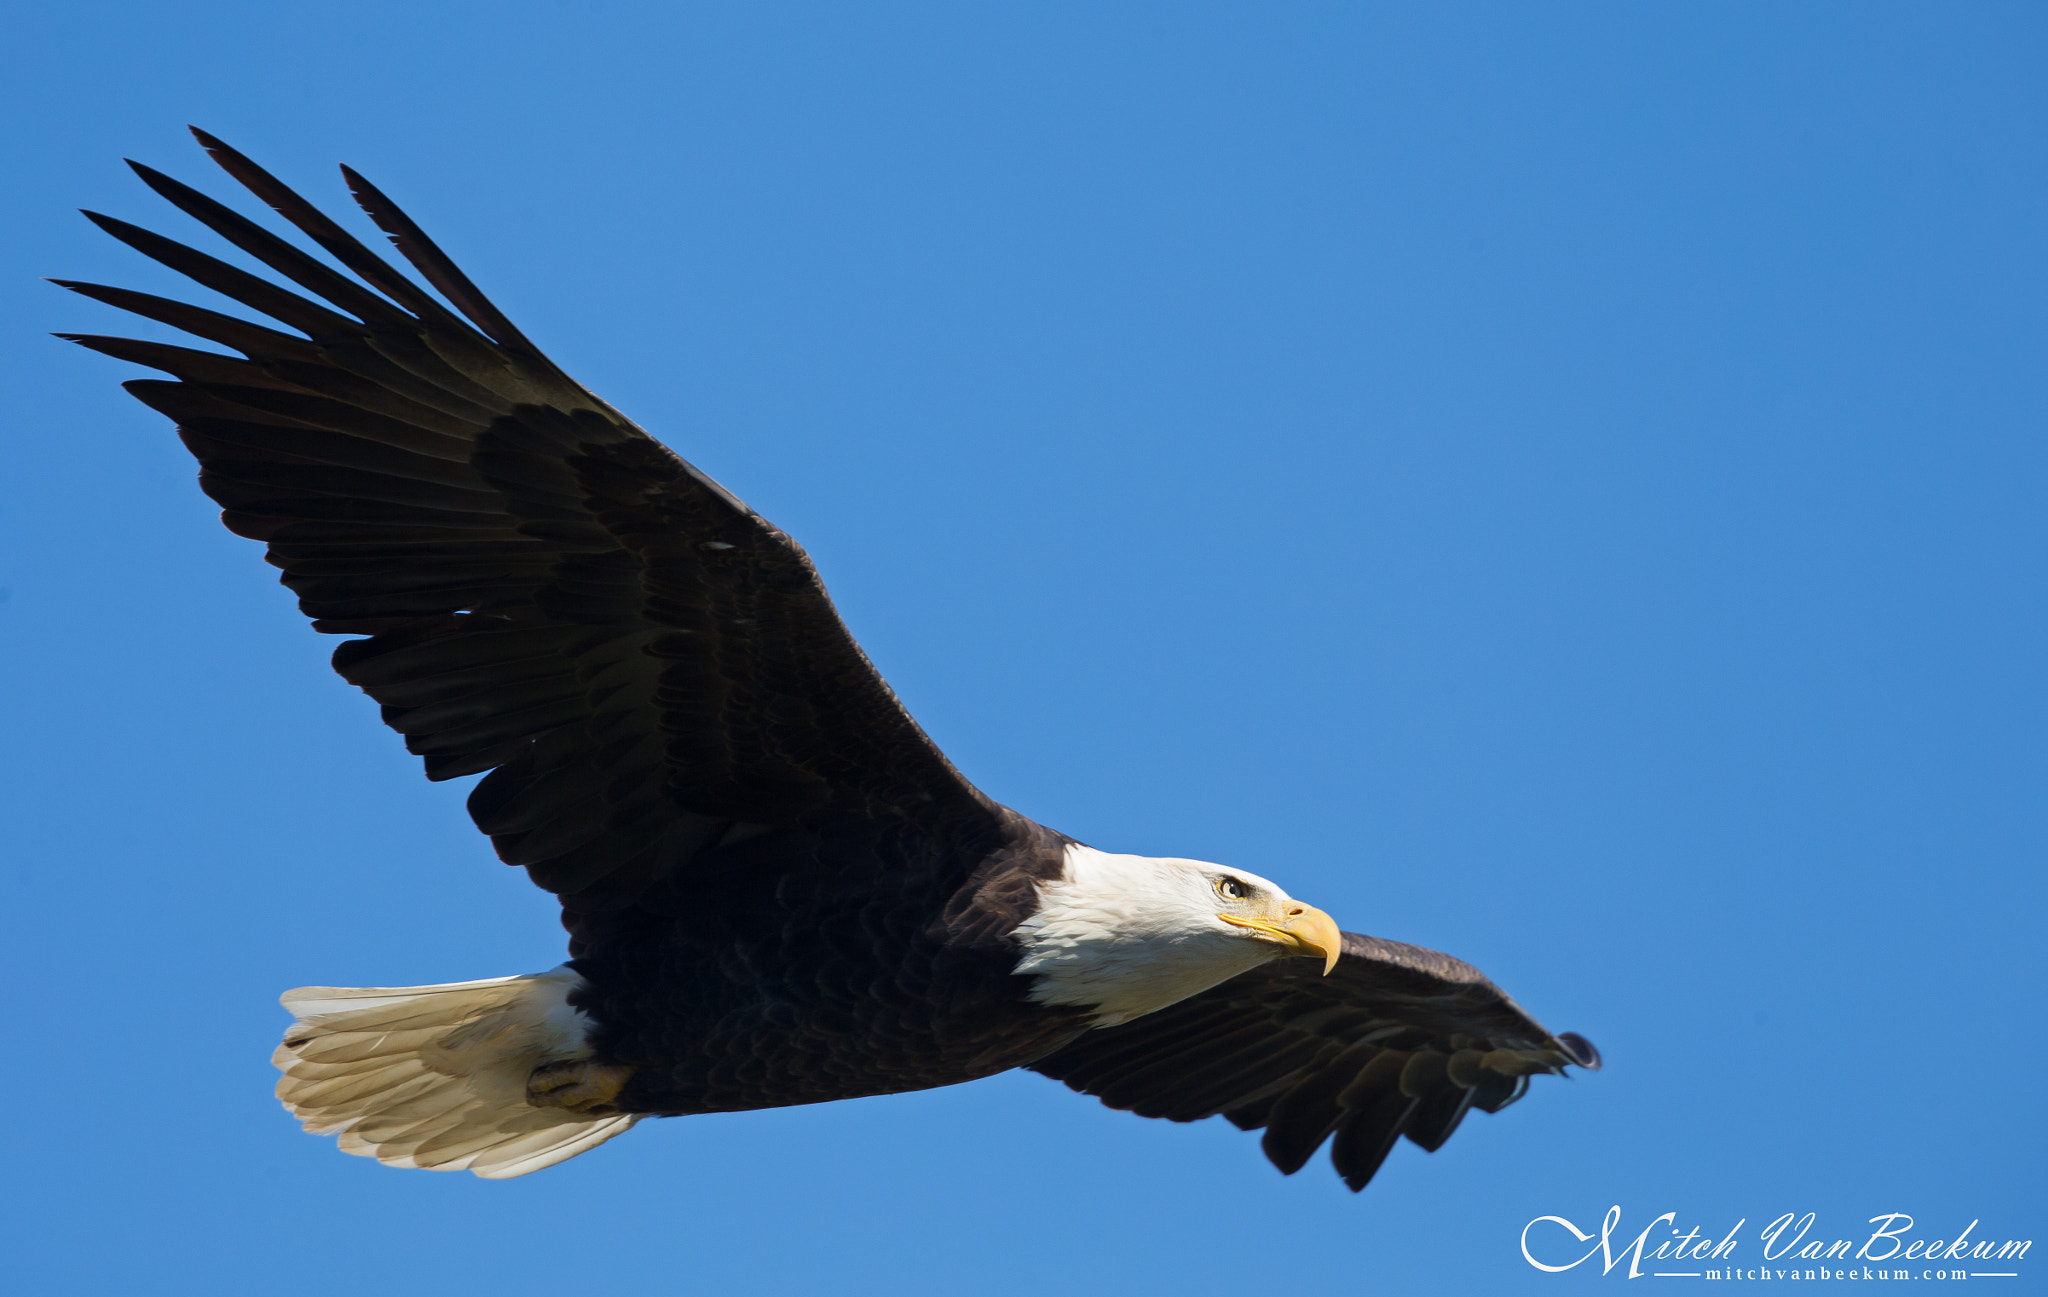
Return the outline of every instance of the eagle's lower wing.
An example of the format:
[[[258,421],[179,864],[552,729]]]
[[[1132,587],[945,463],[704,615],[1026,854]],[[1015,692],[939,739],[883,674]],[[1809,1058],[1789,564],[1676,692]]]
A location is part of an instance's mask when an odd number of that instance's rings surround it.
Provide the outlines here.
[[[318,631],[359,636],[336,650],[336,670],[371,695],[435,780],[493,770],[472,792],[470,810],[506,862],[524,866],[574,914],[632,906],[655,884],[686,886],[708,850],[781,827],[827,832],[850,821],[904,820],[919,833],[984,835],[995,814],[912,721],[839,620],[812,565],[795,542],[557,369],[378,191],[344,168],[356,199],[459,316],[248,159],[200,133],[213,158],[358,280],[175,180],[137,166],[152,189],[305,292],[306,296],[113,218],[91,218],[133,248],[295,331],[291,333],[129,290],[63,281],[64,286],[242,353],[238,356],[118,338],[60,335],[175,377],[127,384],[136,397],[174,419],[231,531],[261,541]]]
[[[1094,1030],[1030,1067],[1116,1108],[1181,1122],[1222,1114],[1242,1129],[1266,1128],[1262,1148],[1283,1174],[1299,1170],[1331,1134],[1334,1167],[1354,1191],[1364,1188],[1402,1134],[1429,1152],[1444,1144],[1472,1106],[1495,1112],[1523,1095],[1530,1074],[1601,1065],[1596,1049],[1574,1033],[1552,1036],[1475,968],[1438,952],[1346,932],[1342,957],[1326,978],[1310,960],[1278,959],[1191,998],[1122,1025]]]

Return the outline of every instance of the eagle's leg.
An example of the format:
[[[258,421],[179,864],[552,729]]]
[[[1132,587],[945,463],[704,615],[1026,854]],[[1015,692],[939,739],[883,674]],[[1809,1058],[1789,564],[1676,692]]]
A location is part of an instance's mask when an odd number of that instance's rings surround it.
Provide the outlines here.
[[[601,1063],[589,1061],[572,1061],[550,1064],[534,1069],[527,1079],[527,1100],[533,1106],[561,1108],[592,1116],[610,1115],[618,1111],[614,1100],[635,1070],[631,1065]]]

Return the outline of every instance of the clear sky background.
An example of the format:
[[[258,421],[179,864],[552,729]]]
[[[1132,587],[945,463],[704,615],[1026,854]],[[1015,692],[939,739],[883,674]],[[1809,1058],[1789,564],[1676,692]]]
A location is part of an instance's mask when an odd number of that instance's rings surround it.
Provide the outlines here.
[[[1925,1236],[2047,1237],[2041,1029],[2048,462],[2044,344],[2048,11],[2033,3],[972,4],[74,3],[15,7],[5,52],[7,495],[0,531],[5,937],[12,974],[5,1264],[26,1292],[1186,1294],[1568,1292],[1625,1280],[1532,1270],[1515,1240],[1535,1216],[1746,1227],[1805,1211],[1829,1239],[1907,1211]],[[552,906],[470,829],[457,788],[429,786],[365,699],[341,683],[254,545],[221,530],[166,422],[118,391],[131,370],[40,335],[153,329],[32,281],[42,274],[188,292],[71,212],[86,205],[215,246],[118,166],[128,154],[228,196],[183,123],[208,127],[338,212],[342,160],[387,188],[559,362],[803,541],[867,649],[935,739],[991,795],[1104,849],[1209,857],[1270,875],[1354,929],[1449,950],[1478,964],[1553,1029],[1584,1032],[1610,1064],[1468,1123],[1436,1156],[1404,1144],[1357,1198],[1319,1160],[1283,1179],[1233,1127],[1142,1122],[1023,1072],[946,1091],[655,1124],[561,1167],[509,1184],[381,1168],[300,1133],[269,1097],[281,989],[301,984],[413,984],[538,970],[562,957]]]

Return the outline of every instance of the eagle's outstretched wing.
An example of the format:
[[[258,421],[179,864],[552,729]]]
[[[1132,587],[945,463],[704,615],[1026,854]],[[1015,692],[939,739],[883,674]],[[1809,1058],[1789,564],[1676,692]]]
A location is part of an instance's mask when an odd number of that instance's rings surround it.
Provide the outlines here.
[[[1309,960],[1279,959],[1183,1001],[1122,1025],[1091,1031],[1030,1068],[1141,1116],[1188,1122],[1220,1114],[1245,1130],[1264,1128],[1263,1151],[1283,1173],[1293,1174],[1333,1133],[1332,1162],[1353,1191],[1364,1188],[1402,1134],[1429,1152],[1443,1145],[1472,1107],[1495,1112],[1522,1096],[1531,1074],[1601,1066],[1598,1051],[1579,1035],[1551,1035],[1475,968],[1435,951],[1345,932],[1343,954],[1327,978]]]
[[[137,340],[59,335],[175,377],[127,384],[136,397],[174,419],[231,531],[261,541],[318,631],[359,636],[336,650],[336,670],[371,695],[435,780],[492,770],[469,797],[471,813],[503,858],[561,897],[568,918],[640,904],[652,886],[685,885],[706,851],[783,826],[827,834],[851,821],[946,837],[985,835],[997,815],[916,726],[840,622],[813,567],[796,543],[551,364],[383,194],[344,167],[354,197],[453,311],[274,178],[214,138],[194,134],[228,172],[358,279],[175,180],[131,163],[156,192],[303,291],[303,295],[128,223],[87,213],[122,242],[296,332],[292,333],[138,292],[61,280],[65,287],[240,352],[240,357]]]

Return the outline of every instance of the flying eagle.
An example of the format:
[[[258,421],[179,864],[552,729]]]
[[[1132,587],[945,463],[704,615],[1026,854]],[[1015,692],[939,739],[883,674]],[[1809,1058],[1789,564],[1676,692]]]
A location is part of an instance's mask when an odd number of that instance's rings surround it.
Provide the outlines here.
[[[1351,933],[1265,877],[1217,864],[1101,852],[996,803],[968,782],[922,732],[846,630],[800,545],[553,365],[386,196],[345,167],[351,193],[438,299],[236,150],[194,131],[215,162],[354,277],[180,182],[131,162],[149,187],[304,294],[117,219],[87,215],[121,242],[276,322],[280,329],[136,291],[63,280],[60,285],[241,354],[94,335],[58,336],[172,376],[125,386],[174,421],[230,531],[260,542],[318,632],[343,635],[333,666],[373,698],[434,781],[481,774],[467,807],[502,859],[560,898],[570,959],[550,972],[436,986],[293,989],[282,1000],[296,1018],[275,1054],[279,1099],[307,1128],[387,1164],[513,1178],[577,1155],[651,1117],[758,1109],[947,1086],[1023,1066],[1142,1116],[1262,1128],[1265,1155],[1291,1175],[1331,1136],[1333,1166],[1354,1191],[1368,1183],[1401,1135],[1434,1151],[1473,1107],[1496,1112],[1522,1095],[1532,1075],[1601,1065],[1587,1040],[1545,1030],[1475,968],[1442,953]]]

